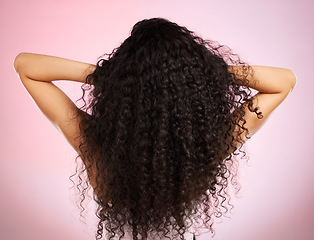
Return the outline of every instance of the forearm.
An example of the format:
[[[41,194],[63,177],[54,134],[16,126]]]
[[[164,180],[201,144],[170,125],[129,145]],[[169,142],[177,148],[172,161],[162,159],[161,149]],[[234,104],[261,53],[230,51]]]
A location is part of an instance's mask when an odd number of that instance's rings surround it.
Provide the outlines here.
[[[95,71],[95,66],[91,64],[80,62],[62,58],[51,56],[38,54],[28,53],[20,53],[15,59],[14,66],[19,75],[24,76],[30,79],[40,81],[44,81],[48,82],[58,80],[67,80],[81,82],[85,82],[87,76]]]
[[[264,66],[251,66],[254,72],[248,76],[248,87],[255,89],[261,93],[270,94],[280,93],[284,93],[288,94],[294,87],[296,83],[296,77],[293,72],[293,71],[288,69]],[[241,78],[243,74],[243,66],[229,66],[228,70]]]
[[[250,106],[244,103],[238,110],[245,113],[243,119],[245,123],[244,127],[248,130],[248,135],[245,131],[240,138],[246,141],[248,136],[251,136],[261,127],[268,117],[280,104],[288,95],[289,93],[294,87],[296,83],[296,78],[294,74],[291,70],[287,69],[261,66],[251,66],[253,71],[248,72],[247,66],[229,66],[227,70],[235,75],[234,81],[238,84],[247,86],[258,91],[258,93],[252,97],[251,101],[252,105]],[[251,109],[257,109],[262,114],[262,118],[261,118]],[[242,81],[245,76],[248,81]],[[233,113],[233,116],[238,115]]]

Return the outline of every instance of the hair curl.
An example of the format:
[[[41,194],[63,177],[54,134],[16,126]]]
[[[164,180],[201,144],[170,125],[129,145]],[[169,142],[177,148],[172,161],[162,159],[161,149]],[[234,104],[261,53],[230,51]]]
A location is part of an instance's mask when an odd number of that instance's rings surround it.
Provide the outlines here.
[[[79,110],[81,135],[80,156],[84,163],[81,173],[87,170],[89,180],[94,190],[94,199],[98,205],[96,214],[99,219],[96,239],[101,239],[106,228],[108,239],[125,236],[126,231],[130,230],[134,239],[147,239],[151,231],[158,233],[163,237],[184,239],[184,234],[193,222],[202,215],[203,224],[212,230],[213,216],[219,217],[230,209],[229,196],[226,190],[230,179],[235,175],[230,166],[235,162],[234,151],[243,145],[240,135],[249,131],[245,128],[244,111],[238,107],[247,102],[251,111],[259,114],[256,109],[252,109],[251,98],[252,94],[247,85],[252,68],[240,60],[228,47],[209,40],[204,40],[186,28],[161,18],[144,19],[135,24],[129,37],[118,47],[98,61],[95,72],[87,77],[86,82],[83,86],[84,112]],[[228,72],[228,65],[243,65],[244,69],[241,75]],[[90,97],[86,99],[86,90],[90,90]]]

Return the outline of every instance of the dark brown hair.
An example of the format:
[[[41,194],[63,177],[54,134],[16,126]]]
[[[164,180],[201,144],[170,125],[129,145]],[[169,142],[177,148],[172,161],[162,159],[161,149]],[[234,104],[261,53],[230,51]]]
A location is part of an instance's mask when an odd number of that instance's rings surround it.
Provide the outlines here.
[[[155,231],[165,237],[170,236],[169,232],[175,233],[175,239],[184,239],[183,235],[195,217],[205,214],[204,225],[212,228],[213,214],[218,217],[230,208],[227,191],[228,181],[234,174],[230,167],[234,161],[233,153],[238,147],[242,147],[243,143],[239,136],[248,131],[244,126],[244,112],[238,109],[244,102],[250,103],[250,90],[245,86],[250,69],[249,65],[240,77],[228,72],[228,64],[245,65],[228,47],[220,45],[216,42],[203,39],[187,29],[165,19],[155,18],[143,20],[135,24],[130,35],[118,48],[98,61],[96,71],[88,77],[84,88],[85,110],[89,113],[88,117],[84,114],[80,127],[82,135],[81,156],[84,163],[82,172],[87,169],[89,176],[94,176],[94,198],[98,205],[97,214],[99,221],[96,239],[101,239],[106,228],[108,240],[117,237],[122,238],[128,228],[132,233],[133,239],[146,239],[150,231]],[[92,83],[91,94],[86,98],[85,93]]]

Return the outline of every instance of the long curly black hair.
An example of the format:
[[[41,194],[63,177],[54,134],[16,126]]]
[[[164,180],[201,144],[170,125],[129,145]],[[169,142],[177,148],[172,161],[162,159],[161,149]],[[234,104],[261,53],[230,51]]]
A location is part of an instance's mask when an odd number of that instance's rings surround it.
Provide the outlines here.
[[[99,219],[96,239],[102,239],[105,230],[108,239],[123,238],[128,231],[134,239],[146,239],[153,233],[157,233],[153,238],[184,239],[184,233],[188,231],[192,224],[199,221],[212,230],[213,217],[219,217],[230,209],[228,187],[232,178],[236,173],[232,167],[235,161],[234,152],[244,144],[240,136],[246,135],[248,131],[245,126],[244,113],[240,105],[249,104],[249,109],[259,115],[256,109],[252,109],[251,91],[248,87],[248,76],[252,73],[252,68],[240,60],[229,48],[214,41],[204,40],[188,29],[162,18],[144,19],[135,24],[129,37],[110,54],[105,55],[98,61],[95,72],[88,76],[83,87],[84,111],[79,110],[81,137],[79,156],[83,161],[81,175],[85,170],[88,174],[87,182],[94,188],[94,198],[98,207],[96,214]],[[228,65],[242,65],[244,70],[239,75],[228,71]]]

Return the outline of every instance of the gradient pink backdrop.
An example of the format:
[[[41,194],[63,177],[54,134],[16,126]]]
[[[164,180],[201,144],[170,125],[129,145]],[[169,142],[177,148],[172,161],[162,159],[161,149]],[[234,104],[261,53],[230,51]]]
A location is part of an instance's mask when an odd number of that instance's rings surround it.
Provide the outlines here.
[[[0,239],[11,240],[64,239],[89,240],[93,239],[96,226],[92,202],[88,203],[87,226],[79,220],[79,210],[75,207],[72,186],[68,178],[74,171],[74,159],[76,155],[66,141],[40,112],[24,89],[13,69],[13,60],[18,53],[24,51],[55,55],[76,60],[94,63],[101,54],[110,52],[127,37],[132,26],[142,18],[165,17],[189,28],[205,38],[211,38],[229,46],[251,64],[283,67],[293,69],[298,78],[298,83],[293,93],[279,107],[264,126],[248,143],[247,149],[251,155],[250,165],[241,164],[240,177],[242,189],[238,198],[233,198],[234,213],[216,225],[216,240],[314,240],[314,184],[313,104],[314,82],[312,74],[313,68],[314,2],[310,0],[296,1],[289,0],[197,1],[149,1],[145,0],[127,1],[93,1],[71,0],[66,1],[18,0],[2,0],[0,4],[1,92],[2,111],[1,118],[0,185],[1,189],[0,202]],[[80,85],[73,83],[60,83],[63,89],[75,100],[81,95]],[[199,239],[209,239],[209,234],[203,234]]]

